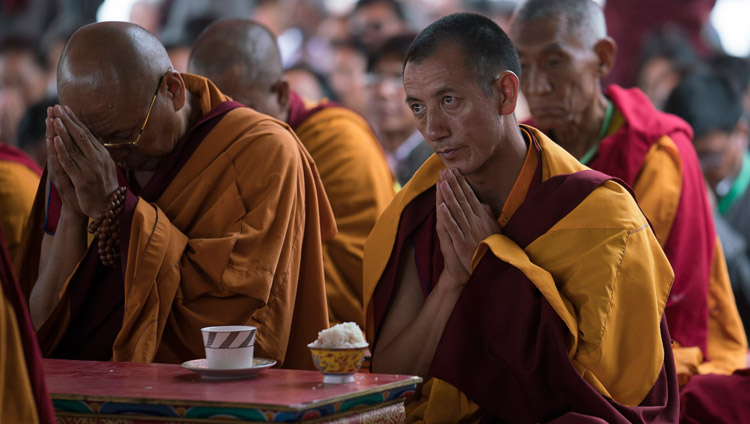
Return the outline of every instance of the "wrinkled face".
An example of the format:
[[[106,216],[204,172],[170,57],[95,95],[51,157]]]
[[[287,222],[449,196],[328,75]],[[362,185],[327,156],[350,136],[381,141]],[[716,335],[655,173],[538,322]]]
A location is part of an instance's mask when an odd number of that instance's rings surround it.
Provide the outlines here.
[[[397,34],[403,30],[403,24],[390,6],[384,3],[374,3],[357,10],[351,19],[350,25],[351,31],[369,50],[377,49],[387,38]]]
[[[534,122],[541,129],[554,132],[556,128],[564,128],[571,125],[580,125],[585,113],[597,100],[597,88],[599,83],[598,64],[598,57],[592,48],[586,46],[578,35],[569,33],[566,16],[562,16],[552,19],[543,19],[526,22],[517,22],[513,28],[513,41],[518,51],[521,64],[521,89],[528,102]]]
[[[146,126],[141,135],[137,146],[128,146],[127,143],[134,141],[137,137],[148,113],[149,106],[153,96],[134,96],[123,89],[117,90],[111,95],[95,89],[69,89],[60,91],[60,103],[69,107],[81,121],[101,143],[122,143],[122,147],[107,147],[114,161],[126,169],[146,171],[154,171],[162,159],[171,152],[180,136],[179,125],[175,108],[170,95],[165,78],[159,86],[158,92]]]
[[[13,90],[17,91],[23,100],[28,104],[35,102],[44,98],[47,87],[47,78],[44,70],[35,63],[31,54],[24,52],[8,52],[0,57],[0,91],[5,90]]]
[[[448,44],[441,47],[421,63],[407,63],[404,73],[404,81],[407,103],[412,112],[418,128],[428,143],[447,167],[459,169],[464,175],[469,176],[487,169],[498,162],[501,155],[503,124],[499,111],[496,97],[488,95],[482,90],[471,70],[466,66],[461,49],[455,45]]]
[[[723,180],[729,177],[734,177],[741,167],[744,152],[747,147],[747,141],[745,133],[740,131],[735,131],[731,133],[717,130],[703,136],[696,138],[694,142],[695,149],[700,161],[704,176],[710,187],[715,188]]]
[[[409,106],[404,102],[405,94],[402,77],[402,70],[403,60],[396,57],[383,57],[376,65],[368,78],[368,90],[370,97],[369,105],[373,122],[380,132],[412,132],[416,129]]]

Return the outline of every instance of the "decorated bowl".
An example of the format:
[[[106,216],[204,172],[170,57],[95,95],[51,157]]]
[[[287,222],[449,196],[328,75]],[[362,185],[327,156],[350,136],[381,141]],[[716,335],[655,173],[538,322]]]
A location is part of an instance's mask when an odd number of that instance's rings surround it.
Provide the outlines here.
[[[367,349],[367,345],[356,348],[321,348],[308,345],[311,351],[313,360],[316,367],[324,376],[324,383],[347,383],[355,381],[353,375],[359,370],[364,360]]]

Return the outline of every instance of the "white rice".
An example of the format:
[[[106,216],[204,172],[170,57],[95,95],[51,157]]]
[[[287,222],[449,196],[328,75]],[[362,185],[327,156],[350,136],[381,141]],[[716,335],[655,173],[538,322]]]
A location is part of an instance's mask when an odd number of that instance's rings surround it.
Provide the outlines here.
[[[346,322],[334,326],[328,329],[320,331],[318,335],[318,339],[307,346],[317,348],[359,348],[366,347],[368,344],[365,339],[362,332],[356,323],[350,322]]]

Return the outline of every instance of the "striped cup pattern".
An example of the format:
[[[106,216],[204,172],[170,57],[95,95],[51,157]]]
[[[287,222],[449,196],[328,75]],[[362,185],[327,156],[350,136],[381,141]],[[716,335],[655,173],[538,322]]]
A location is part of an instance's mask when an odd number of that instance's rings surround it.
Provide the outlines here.
[[[232,349],[249,347],[254,345],[255,337],[257,331],[256,327],[246,326],[219,326],[217,327],[207,327],[202,329],[204,344],[204,348],[217,349]]]

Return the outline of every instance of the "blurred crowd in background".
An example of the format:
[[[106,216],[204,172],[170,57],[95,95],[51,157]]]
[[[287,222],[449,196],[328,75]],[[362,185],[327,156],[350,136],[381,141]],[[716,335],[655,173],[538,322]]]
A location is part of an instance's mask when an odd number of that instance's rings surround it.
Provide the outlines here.
[[[287,76],[293,89],[311,100],[328,98],[351,108],[369,118],[390,158],[406,140],[417,140],[415,125],[405,104],[401,78],[401,66],[407,49],[416,32],[439,17],[455,11],[474,11],[490,17],[506,30],[520,0],[143,0],[117,1],[117,7],[128,7],[128,19],[157,34],[167,49],[177,70],[185,71],[191,45],[201,31],[213,21],[228,17],[246,17],[263,23],[277,35]],[[750,97],[747,90],[750,71],[747,59],[728,56],[723,52],[721,39],[708,18],[717,0],[609,0],[604,3],[609,33],[617,41],[619,50],[615,68],[606,80],[625,86],[639,86],[660,109],[672,90],[685,75],[701,68],[711,67],[728,79],[742,96],[746,111],[750,106]],[[66,41],[76,29],[105,15],[101,10],[113,6],[102,0],[1,0],[0,5],[0,140],[28,151],[42,166],[45,160],[43,137],[45,109],[56,101],[56,66]],[[519,121],[529,116],[522,104],[517,113]]]
[[[21,147],[43,167],[46,157],[44,138],[46,107],[56,103],[56,67],[67,39],[82,25],[106,19],[104,8],[127,7],[125,18],[145,28],[161,38],[177,70],[186,71],[191,46],[201,31],[213,21],[227,17],[252,19],[266,25],[277,37],[290,87],[310,100],[331,99],[364,115],[376,131],[392,169],[402,185],[432,152],[416,129],[412,115],[405,103],[400,71],[409,46],[418,31],[441,16],[458,11],[473,11],[490,17],[507,31],[521,0],[111,0],[0,0],[0,142]],[[748,152],[748,118],[750,114],[750,63],[747,58],[726,53],[727,35],[741,27],[722,28],[710,14],[721,4],[724,16],[737,17],[732,11],[747,12],[747,0],[602,0],[609,34],[619,44],[615,66],[604,82],[642,88],[658,109],[666,109],[687,119],[695,130],[695,144],[710,190],[719,199],[725,198],[744,174],[750,183],[750,159]],[[736,296],[741,309],[750,308],[750,257],[747,245],[750,235],[750,219],[723,216],[718,204],[717,225],[731,270]],[[522,100],[516,112],[519,122],[530,116]],[[726,226],[722,219],[747,221]],[[749,313],[745,312],[745,327],[750,329]]]

